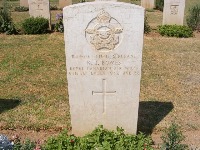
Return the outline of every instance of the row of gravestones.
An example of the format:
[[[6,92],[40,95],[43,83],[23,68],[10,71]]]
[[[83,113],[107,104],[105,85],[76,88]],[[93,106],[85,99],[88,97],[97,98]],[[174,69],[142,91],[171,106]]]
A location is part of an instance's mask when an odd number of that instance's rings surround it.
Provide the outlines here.
[[[171,24],[183,25],[184,15],[185,4],[185,0],[165,0],[164,3],[163,22],[163,24],[168,24],[173,25]],[[50,20],[49,0],[28,0],[28,2],[27,4],[27,0],[20,0],[20,5],[29,6],[29,14],[34,17],[41,16],[46,18]],[[154,8],[154,5],[155,1],[153,0],[142,0],[140,5],[147,9],[148,8]],[[59,5],[62,9],[64,7],[72,4],[72,0],[59,0]],[[117,1],[115,0],[107,0],[110,1]],[[98,1],[102,1],[100,0],[95,0]]]

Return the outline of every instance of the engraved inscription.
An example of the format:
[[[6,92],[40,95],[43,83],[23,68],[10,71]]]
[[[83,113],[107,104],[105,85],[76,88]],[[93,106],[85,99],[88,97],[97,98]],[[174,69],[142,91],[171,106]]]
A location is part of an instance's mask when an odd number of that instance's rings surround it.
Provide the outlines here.
[[[123,30],[120,24],[117,20],[112,17],[111,17],[109,13],[103,10],[98,14],[96,18],[95,18],[90,22],[85,30],[86,38],[88,41],[96,50],[104,52],[108,52],[114,49],[119,45],[120,41],[122,38],[121,34]]]
[[[81,60],[81,64],[83,64],[78,66],[76,65],[70,66],[68,69],[68,75],[73,76],[88,76],[99,75],[103,75],[116,76],[114,75],[121,76],[129,76],[133,75],[137,76],[140,74],[139,67],[136,65],[130,66],[124,65],[123,60],[124,62],[124,59],[128,60],[128,61],[133,63],[137,61],[140,61],[134,55],[130,54],[119,54],[115,53],[110,55],[107,54],[109,53],[105,53],[103,54],[99,54],[91,56],[92,55],[74,55],[76,54],[71,55],[72,60],[76,61]]]
[[[170,6],[171,14],[172,15],[174,15],[178,14],[178,9],[179,5],[172,5]]]
[[[106,101],[106,96],[108,95],[112,95],[116,94],[116,91],[107,91],[106,87],[107,85],[106,79],[104,79],[102,80],[102,84],[103,88],[102,86],[102,92],[96,91],[92,91],[92,95],[102,95],[103,99],[103,113],[105,113],[106,109],[106,103],[105,105]]]

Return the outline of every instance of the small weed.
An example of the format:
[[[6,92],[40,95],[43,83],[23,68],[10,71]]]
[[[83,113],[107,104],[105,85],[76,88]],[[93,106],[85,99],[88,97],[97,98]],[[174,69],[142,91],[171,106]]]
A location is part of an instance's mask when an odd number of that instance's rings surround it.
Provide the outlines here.
[[[56,32],[60,32],[63,33],[64,32],[63,19],[63,15],[61,12],[60,14],[56,14],[56,21],[57,21],[55,25],[55,30]]]
[[[163,140],[163,144],[161,150],[187,150],[188,148],[188,146],[184,144],[181,144],[181,143],[185,138],[182,133],[181,129],[180,131],[180,126],[175,123],[172,123],[169,128],[168,127],[165,131],[164,129],[164,135],[160,138]]]

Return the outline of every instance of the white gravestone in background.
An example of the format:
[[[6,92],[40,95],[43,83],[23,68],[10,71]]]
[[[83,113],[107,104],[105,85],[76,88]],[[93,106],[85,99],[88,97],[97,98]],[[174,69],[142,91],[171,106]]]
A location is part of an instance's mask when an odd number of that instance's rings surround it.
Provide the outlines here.
[[[50,20],[50,7],[49,0],[28,0],[29,6],[29,12],[30,16],[37,17],[43,17]]]
[[[185,0],[165,0],[164,3],[163,20],[163,25],[167,24],[168,25],[172,25],[176,24],[179,25],[183,25],[184,16],[185,4]]]
[[[59,0],[59,8],[63,8],[67,6],[72,5],[72,0]]]
[[[138,110],[139,102],[140,84],[141,72],[142,56],[144,24],[144,8],[136,5],[118,2],[105,2],[91,2],[73,5],[64,8],[64,27],[65,47],[67,70],[68,87],[70,108],[72,128],[72,132],[77,135],[83,135],[91,131],[99,125],[104,125],[105,128],[114,130],[118,126],[124,128],[126,132],[135,134],[137,130]]]
[[[155,1],[153,0],[141,0],[141,6],[147,9],[153,9],[155,6]]]

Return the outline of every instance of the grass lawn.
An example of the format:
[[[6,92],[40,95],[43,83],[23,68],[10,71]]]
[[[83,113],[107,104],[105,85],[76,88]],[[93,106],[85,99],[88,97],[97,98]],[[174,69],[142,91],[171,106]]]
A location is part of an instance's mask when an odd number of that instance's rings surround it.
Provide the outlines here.
[[[51,33],[53,34],[35,35],[8,35],[0,34],[0,100],[0,132],[7,129],[37,130],[59,130],[65,128],[70,128],[70,114],[69,109],[67,88],[66,69],[64,47],[64,37],[62,33]],[[184,39],[162,37],[154,32],[144,36],[144,41],[141,88],[140,98],[141,102],[139,116],[139,130],[149,133],[157,133],[169,125],[174,120],[181,125],[185,132],[189,132],[191,136],[196,133],[200,133],[200,59],[200,35],[196,33],[196,37]],[[150,26],[154,29],[162,23],[162,12],[159,11],[147,12],[147,15]],[[28,12],[12,12],[13,20],[19,28],[22,20],[29,17]],[[192,4],[199,3],[199,0],[186,0],[186,11]],[[55,14],[62,11],[51,11],[52,17],[52,22],[55,23]],[[187,143],[191,144],[190,136]],[[13,3],[15,5],[18,1]]]

